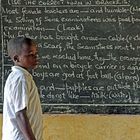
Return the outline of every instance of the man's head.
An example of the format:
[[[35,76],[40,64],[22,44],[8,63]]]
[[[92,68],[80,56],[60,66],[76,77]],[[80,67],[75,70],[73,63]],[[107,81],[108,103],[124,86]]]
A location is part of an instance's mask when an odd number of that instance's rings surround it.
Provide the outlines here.
[[[7,51],[8,49],[8,54],[11,58],[13,61],[15,65],[23,67],[27,69],[31,68],[35,68],[38,62],[37,61],[37,45],[34,41],[29,38],[23,37],[17,37],[12,39],[8,42]]]

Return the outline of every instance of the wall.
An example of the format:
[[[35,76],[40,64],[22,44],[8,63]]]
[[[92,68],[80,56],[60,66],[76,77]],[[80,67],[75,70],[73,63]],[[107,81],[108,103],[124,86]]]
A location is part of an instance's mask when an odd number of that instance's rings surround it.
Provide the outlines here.
[[[45,115],[43,116],[44,120],[44,140],[140,140],[140,116],[119,115],[106,115],[108,116],[102,115]],[[0,115],[0,127],[2,124],[2,115]]]

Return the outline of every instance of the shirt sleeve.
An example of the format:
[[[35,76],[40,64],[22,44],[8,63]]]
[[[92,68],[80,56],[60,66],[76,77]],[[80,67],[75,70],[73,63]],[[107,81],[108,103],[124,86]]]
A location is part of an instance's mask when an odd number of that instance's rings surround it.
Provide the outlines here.
[[[27,83],[25,79],[26,78],[21,78],[17,81],[17,85],[16,83],[13,94],[13,102],[15,110],[15,113],[17,113],[17,112],[26,108],[28,104],[28,88]]]

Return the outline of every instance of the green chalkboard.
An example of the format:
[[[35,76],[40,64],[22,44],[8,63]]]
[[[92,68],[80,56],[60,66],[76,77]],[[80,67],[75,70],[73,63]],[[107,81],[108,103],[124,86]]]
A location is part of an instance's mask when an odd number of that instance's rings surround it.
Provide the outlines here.
[[[0,56],[2,59],[0,69],[1,80],[0,85],[1,90],[0,97],[1,105],[3,101],[3,87],[6,79],[11,70],[12,63],[7,54],[6,47],[8,40],[16,36],[27,36],[37,41],[39,49],[40,63],[37,69],[31,71],[39,90],[42,107],[44,113],[82,113],[121,114],[140,114],[140,1],[122,0],[77,0],[19,0],[1,0],[1,47]]]

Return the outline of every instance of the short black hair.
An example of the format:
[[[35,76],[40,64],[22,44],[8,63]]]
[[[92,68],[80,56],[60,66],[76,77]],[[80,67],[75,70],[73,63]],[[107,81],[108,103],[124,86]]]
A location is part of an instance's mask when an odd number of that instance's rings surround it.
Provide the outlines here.
[[[19,55],[21,52],[21,50],[23,46],[23,44],[25,44],[29,46],[31,46],[34,42],[36,44],[32,39],[25,37],[17,37],[10,39],[7,45],[8,54],[12,59],[14,55]]]

